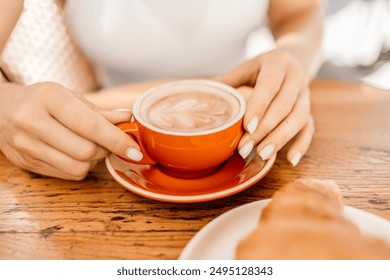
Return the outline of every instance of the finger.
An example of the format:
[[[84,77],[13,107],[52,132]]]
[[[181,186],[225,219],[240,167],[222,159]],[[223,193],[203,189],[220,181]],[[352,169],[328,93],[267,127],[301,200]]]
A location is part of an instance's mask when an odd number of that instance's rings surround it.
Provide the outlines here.
[[[253,138],[260,140],[264,138],[268,134],[291,113],[296,102],[300,89],[301,82],[293,75],[287,75],[282,87],[278,95],[274,99],[269,106],[263,117],[260,121],[257,130],[253,133],[256,134]],[[302,94],[306,96],[309,94],[307,87],[302,90]]]
[[[62,179],[66,180],[79,181],[84,179],[87,174],[85,174],[85,176],[80,177],[76,177],[66,173],[62,172],[56,168],[50,165],[45,162],[41,161],[41,163],[38,163],[34,165],[35,166],[28,168],[24,168],[34,173],[40,174],[46,176]]]
[[[112,110],[108,110],[100,108],[94,104],[92,103],[83,96],[82,95],[77,93],[73,93],[79,100],[86,104],[95,111],[97,112],[110,122],[114,124],[125,122],[130,120],[132,115],[132,110],[129,108],[117,108]]]
[[[237,148],[240,155],[243,159],[244,159],[249,156],[249,155],[252,151],[254,147],[258,142],[256,142],[256,140],[251,137],[253,136],[249,133],[245,133],[240,140],[240,141]]]
[[[86,104],[75,98],[70,94],[58,94],[50,98],[48,108],[49,112],[58,120],[67,127],[81,136],[94,142],[112,152],[121,155],[125,155],[134,160],[140,160],[143,156],[137,143],[125,133],[113,125]]]
[[[93,170],[97,164],[98,164],[99,160],[95,160],[90,162],[90,166],[89,171]]]
[[[314,126],[314,122],[312,116],[310,116],[308,121],[307,123],[302,130],[298,133],[289,149],[287,153],[287,159],[292,165],[294,167],[298,164],[301,158],[307,151],[311,143],[315,129]]]
[[[62,174],[60,178],[65,178],[71,180],[82,180],[95,165],[97,161],[78,161],[42,143],[42,145],[38,145],[38,148],[30,153],[33,158],[40,159],[45,163],[46,163],[46,167],[50,166],[51,170],[55,170],[60,174]],[[46,171],[44,169],[40,169],[40,173],[42,174]]]
[[[219,82],[224,83],[231,86],[235,88],[242,86],[254,86],[259,72],[258,63],[256,59],[245,61],[245,62],[239,65],[228,72],[221,75],[213,78],[212,80]]]
[[[44,122],[37,120],[29,125],[27,133],[31,133],[33,130],[34,135],[43,142],[57,150],[76,160],[83,161],[90,161],[103,158],[109,154],[107,150],[93,142],[78,135],[62,125],[57,121],[51,118],[45,118]]]
[[[78,161],[60,152],[43,142],[37,139],[32,139],[26,135],[19,135],[18,139],[15,146],[18,150],[22,160],[21,163],[24,168],[40,174],[62,178],[76,180],[80,180],[85,177],[90,169],[97,161],[88,161],[86,162]]]
[[[33,167],[25,168],[23,169],[26,169],[34,173],[40,174],[46,176],[62,179],[69,180],[81,180],[84,178],[76,179],[70,175],[60,171],[52,166],[49,165],[45,162],[38,163],[38,161]]]
[[[117,109],[111,110],[107,110],[99,109],[97,112],[101,115],[112,124],[117,124],[123,122],[130,121],[132,116],[132,110],[128,108],[119,108]]]
[[[87,99],[80,93],[72,91],[70,91],[73,95],[75,97],[81,101],[83,103],[87,104],[88,106],[96,111],[100,108],[94,104]]]
[[[305,95],[301,95],[296,104],[293,110],[289,116],[282,122],[269,134],[265,137],[257,147],[257,151],[263,160],[269,159],[272,155],[280,149],[300,131],[304,127],[307,122],[310,115],[310,103],[309,98]]]
[[[241,96],[242,94],[247,102],[248,102],[249,99],[253,92],[253,88],[248,86],[241,86],[236,89],[241,93]]]
[[[260,71],[252,94],[249,99],[247,103],[247,107],[243,122],[245,128],[249,133],[253,134],[256,130],[267,109],[274,98],[280,90],[286,76],[287,66],[274,58],[268,58],[262,62]]]
[[[256,144],[258,143],[280,123],[291,111],[295,104],[299,89],[299,83],[296,83],[295,78],[291,75],[287,75],[278,95],[272,100],[270,107],[266,112],[260,122],[259,121],[257,116],[250,121],[247,126],[248,132],[244,134],[240,141],[238,146],[239,154],[245,159],[250,153]],[[280,112],[280,110],[275,110],[281,106],[283,107],[284,112]],[[255,101],[250,101],[247,103],[253,105]],[[273,95],[268,95],[270,100]],[[252,100],[257,98],[254,95]],[[284,79],[281,75],[279,79]],[[274,105],[276,104],[283,104],[281,105]]]

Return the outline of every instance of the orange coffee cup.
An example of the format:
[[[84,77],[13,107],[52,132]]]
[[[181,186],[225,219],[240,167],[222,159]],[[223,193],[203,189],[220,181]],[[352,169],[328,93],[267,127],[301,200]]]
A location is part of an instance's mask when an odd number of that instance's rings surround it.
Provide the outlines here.
[[[198,177],[206,175],[216,169],[233,154],[243,133],[242,121],[246,106],[245,98],[235,89],[224,84],[208,80],[184,80],[169,83],[156,87],[142,94],[136,101],[133,108],[134,121],[122,123],[116,125],[136,140],[139,145],[144,156],[141,161],[133,161],[120,155],[120,158],[126,161],[139,164],[158,164],[166,172],[178,177]]]

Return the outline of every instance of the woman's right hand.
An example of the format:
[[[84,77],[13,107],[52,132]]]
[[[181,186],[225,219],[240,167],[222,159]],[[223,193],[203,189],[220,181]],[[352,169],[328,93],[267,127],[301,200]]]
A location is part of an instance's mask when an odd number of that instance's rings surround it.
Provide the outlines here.
[[[142,154],[139,150],[139,146],[128,136],[112,124],[130,120],[131,112],[106,111],[96,107],[82,97],[55,83],[44,82],[29,86],[23,86],[12,84],[0,84],[0,149],[14,164],[30,171],[49,176],[72,180],[82,180],[94,166],[98,160],[104,157],[110,152],[121,155],[125,155],[135,160],[142,158]]]

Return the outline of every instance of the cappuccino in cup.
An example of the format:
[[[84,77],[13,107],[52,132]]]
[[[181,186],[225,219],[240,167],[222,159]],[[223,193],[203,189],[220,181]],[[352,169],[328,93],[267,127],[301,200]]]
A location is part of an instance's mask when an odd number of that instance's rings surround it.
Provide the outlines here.
[[[121,156],[120,158],[129,162],[143,164],[157,164],[170,174],[179,177],[198,177],[205,176],[217,168],[233,154],[243,133],[242,121],[246,106],[244,97],[234,88],[217,82],[206,80],[185,80],[162,85],[145,92],[136,100],[133,110],[134,121],[118,124],[120,128],[136,140],[139,145],[144,156],[142,160],[137,162]]]
[[[238,114],[240,105],[236,97],[225,93],[218,92],[214,93],[208,92],[184,92],[175,93],[168,93],[161,95],[157,94],[152,96],[143,102],[140,114],[143,120],[151,125],[164,130],[179,132],[192,132],[208,130],[219,127],[225,124]]]

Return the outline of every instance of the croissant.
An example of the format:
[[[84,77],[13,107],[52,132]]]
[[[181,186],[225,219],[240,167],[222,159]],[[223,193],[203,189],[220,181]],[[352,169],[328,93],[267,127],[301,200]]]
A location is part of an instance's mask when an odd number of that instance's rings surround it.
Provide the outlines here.
[[[236,248],[236,259],[314,259],[318,260],[329,259],[335,260],[344,259],[390,259],[390,244],[382,240],[370,236],[366,236],[361,233],[357,226],[343,216],[343,204],[338,186],[334,182],[315,180],[301,180],[288,184],[275,193],[272,200],[263,210],[256,229],[239,242]]]

